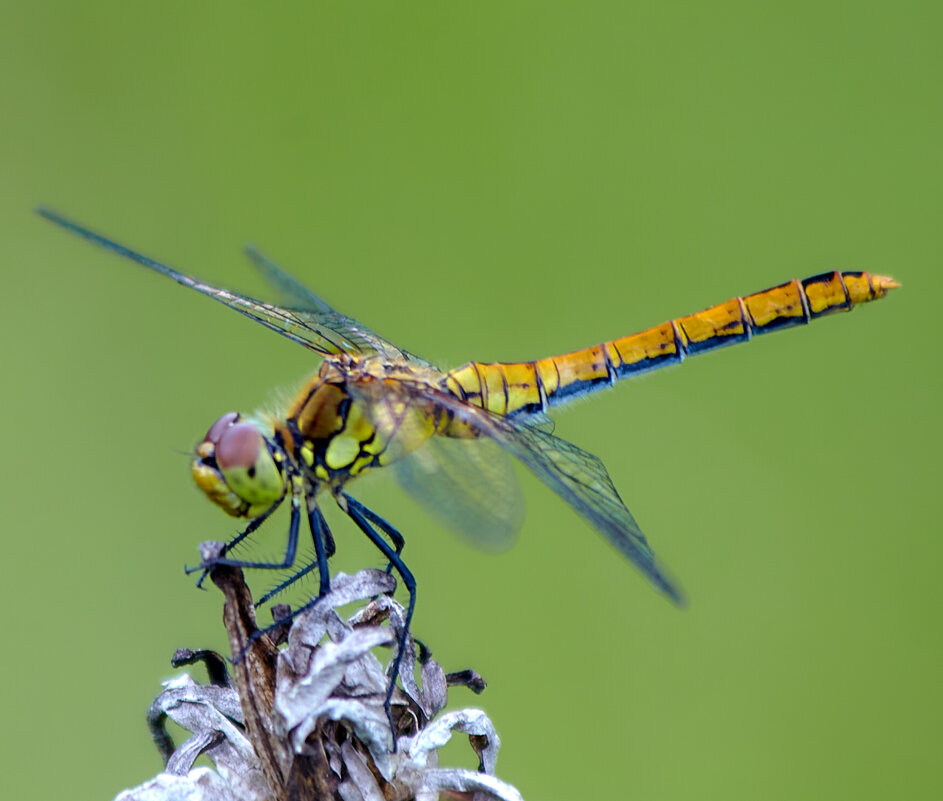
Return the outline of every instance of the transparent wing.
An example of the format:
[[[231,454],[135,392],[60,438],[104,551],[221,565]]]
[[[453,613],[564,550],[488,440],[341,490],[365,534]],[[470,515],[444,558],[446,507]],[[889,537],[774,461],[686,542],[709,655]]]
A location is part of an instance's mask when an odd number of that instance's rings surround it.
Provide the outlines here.
[[[494,552],[510,547],[523,521],[523,498],[514,468],[505,452],[494,442],[486,438],[457,439],[435,436],[436,427],[444,412],[435,405],[436,386],[431,375],[425,381],[405,382],[401,379],[348,381],[345,387],[356,401],[356,408],[368,418],[383,443],[382,463],[392,465],[401,485],[423,508],[446,527],[480,548]]]
[[[393,440],[416,445],[420,431],[414,421],[424,418],[433,421],[444,412],[453,415],[518,459],[590,523],[643,573],[653,585],[677,603],[684,603],[681,591],[657,560],[638,524],[619,496],[602,461],[597,457],[539,427],[517,422],[471,405],[428,384],[397,382],[397,389],[384,397],[375,390],[362,392],[348,383],[348,389],[364,403],[370,404],[370,412],[380,431],[394,432]],[[398,416],[392,412],[390,396],[395,396],[395,408],[402,411]],[[435,422],[429,422],[425,427],[430,430]]]
[[[619,496],[601,459],[569,442],[538,428],[515,422],[461,402],[442,393],[440,401],[445,407],[491,438],[526,465],[530,470],[586,519],[645,575],[653,585],[678,604],[684,603],[680,589],[659,563],[638,524]]]
[[[44,208],[40,208],[36,211],[48,220],[87,239],[92,242],[216,300],[307,348],[323,355],[348,354],[370,354],[378,352],[368,339],[355,337],[349,325],[340,322],[351,320],[331,311],[295,311],[259,301],[223,288],[208,284],[137,252]],[[312,298],[317,296],[307,293]]]
[[[400,484],[434,519],[475,546],[493,552],[504,551],[513,544],[524,520],[524,502],[518,479],[508,455],[491,439],[464,440],[441,437],[432,437],[418,449],[393,464]]]
[[[593,525],[613,545],[645,574],[651,583],[677,603],[683,603],[681,591],[657,561],[654,553],[633,516],[621,500],[601,459],[571,443],[537,428],[521,426],[482,411],[471,415],[478,420],[482,431],[492,437],[509,452],[523,462],[535,475],[552,489]]]
[[[262,276],[279,295],[281,300],[294,309],[311,311],[328,314],[333,313],[334,309],[330,305],[292,276],[284,271],[252,245],[247,245],[244,250],[247,256]]]
[[[410,361],[425,364],[423,360],[401,349],[384,339],[355,319],[334,310],[329,304],[276,264],[253,246],[247,246],[244,251],[260,274],[277,293],[297,319],[309,321],[317,326],[329,328],[359,348],[359,352],[380,354],[390,359]]]

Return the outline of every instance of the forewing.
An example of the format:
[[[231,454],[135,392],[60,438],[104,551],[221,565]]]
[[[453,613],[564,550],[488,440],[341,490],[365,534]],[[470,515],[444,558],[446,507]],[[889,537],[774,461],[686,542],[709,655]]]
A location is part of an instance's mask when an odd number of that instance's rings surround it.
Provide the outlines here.
[[[393,464],[400,483],[422,508],[447,528],[475,546],[491,552],[504,551],[513,544],[524,519],[524,504],[519,482],[511,461],[494,441],[486,438],[467,440],[433,436],[418,449]]]
[[[539,478],[593,525],[603,536],[644,573],[653,585],[678,604],[684,603],[682,593],[658,561],[636,521],[619,496],[604,465],[599,458],[541,428],[518,422],[471,405],[440,390],[422,386],[403,389],[415,395],[417,404],[423,403],[448,412],[496,442],[506,451],[521,461]]]
[[[92,231],[47,209],[39,208],[38,213],[50,221],[87,239],[97,245],[118,254],[216,300],[307,348],[323,355],[374,353],[375,349],[368,340],[356,337],[346,324],[332,325],[331,313],[292,310],[263,302],[199,280]]]
[[[244,251],[264,279],[273,287],[295,316],[317,326],[328,328],[347,341],[355,344],[362,354],[380,354],[389,359],[413,361],[419,363],[426,363],[421,359],[387,341],[355,319],[336,311],[325,301],[255,248],[249,245]]]
[[[280,300],[293,309],[310,311],[322,313],[331,313],[335,311],[329,304],[288,273],[284,271],[252,245],[247,245],[245,249],[245,253],[264,279],[280,295]]]

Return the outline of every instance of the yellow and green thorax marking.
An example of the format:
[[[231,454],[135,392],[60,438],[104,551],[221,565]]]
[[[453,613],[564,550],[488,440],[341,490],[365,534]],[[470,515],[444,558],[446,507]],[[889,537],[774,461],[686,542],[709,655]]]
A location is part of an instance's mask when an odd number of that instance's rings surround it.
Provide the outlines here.
[[[390,364],[376,357],[365,359],[345,357],[325,360],[319,373],[309,381],[293,402],[279,428],[288,450],[298,452],[306,469],[321,481],[337,485],[370,469],[383,466],[416,449],[432,435],[445,432],[448,422],[448,415],[402,391],[405,384],[437,388],[442,378],[441,372],[416,365]],[[369,408],[348,390],[355,385],[362,392],[372,390],[383,399]],[[459,436],[478,436],[467,432]]]

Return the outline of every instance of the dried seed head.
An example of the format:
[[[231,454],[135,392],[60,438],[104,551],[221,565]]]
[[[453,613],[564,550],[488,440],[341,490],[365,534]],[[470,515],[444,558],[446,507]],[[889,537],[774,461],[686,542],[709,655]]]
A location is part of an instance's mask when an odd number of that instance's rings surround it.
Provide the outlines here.
[[[218,655],[203,651],[177,653],[176,665],[204,661],[213,669],[211,684],[199,685],[186,675],[168,682],[149,710],[149,725],[166,762],[166,771],[147,783],[119,795],[117,801],[164,801],[185,798],[189,801],[262,801],[303,797],[347,801],[432,800],[440,797],[520,801],[519,792],[493,775],[500,741],[489,719],[480,709],[463,709],[442,714],[449,685],[462,684],[480,693],[485,683],[473,670],[447,674],[425,649],[408,636],[392,705],[396,742],[394,751],[384,701],[392,658],[385,667],[374,653],[379,646],[393,646],[404,622],[403,609],[391,596],[396,580],[381,570],[364,570],[350,577],[340,573],[332,578],[332,592],[291,623],[287,646],[279,652],[268,637],[259,635],[249,594],[238,568],[216,568],[211,576],[227,597],[225,617],[233,653],[244,655],[234,663],[231,683],[220,679]],[[479,771],[438,767],[438,751],[456,731],[466,734],[479,759]],[[192,733],[190,739],[175,749],[163,726],[168,717]],[[334,610],[355,601],[365,604],[345,622]],[[199,754],[207,755],[216,769],[191,767]]]

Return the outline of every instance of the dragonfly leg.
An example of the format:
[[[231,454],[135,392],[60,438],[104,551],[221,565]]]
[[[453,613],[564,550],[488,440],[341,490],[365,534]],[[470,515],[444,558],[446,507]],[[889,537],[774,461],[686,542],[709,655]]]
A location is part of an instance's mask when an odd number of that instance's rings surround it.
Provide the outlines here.
[[[334,541],[329,528],[317,504],[315,490],[309,488],[306,494],[308,519],[316,554],[316,561],[319,573],[319,598],[330,592],[330,578],[327,560],[334,552]]]
[[[276,503],[262,514],[250,521],[244,530],[224,545],[220,556],[232,551],[231,550],[260,527],[263,522],[268,519],[280,503]],[[209,573],[209,568],[204,568],[202,574],[196,584],[197,588],[201,588]],[[186,568],[187,573],[191,572],[190,568]]]
[[[391,709],[391,700],[399,673],[416,601],[416,584],[414,576],[401,559],[398,552],[372,527],[371,522],[375,520],[383,520],[344,492],[337,499],[340,506],[383,554],[400,575],[409,594],[409,598],[403,628],[398,638],[392,664],[390,683],[387,690],[384,706],[393,736],[393,749],[396,750],[396,738]],[[396,531],[401,542],[403,537]],[[386,528],[377,523],[387,533]],[[391,527],[383,521],[386,526]]]
[[[327,560],[333,553],[333,536],[315,500],[316,491],[310,488],[306,492],[306,498],[308,519],[317,558],[264,595],[255,604],[256,608],[264,603],[291,584],[317,567],[319,574],[319,592],[317,596],[285,616],[277,619],[276,623],[263,629],[256,629],[249,638],[250,645],[263,636],[286,624],[313,607],[330,592],[330,579]],[[244,651],[235,661],[240,661],[244,655]],[[293,523],[295,519],[295,506],[293,505]],[[293,504],[296,498],[293,494]]]
[[[307,494],[308,520],[316,555],[313,560],[261,596],[254,604],[258,608],[302,578],[317,569],[320,577],[318,599],[330,591],[329,571],[327,561],[336,552],[333,536],[321,511],[315,501],[314,492]],[[314,604],[310,602],[292,614],[292,618]]]
[[[288,569],[294,564],[297,550],[301,511],[301,494],[300,490],[293,489],[291,499],[291,514],[288,541],[285,554],[281,562],[257,562],[223,558],[215,559],[208,563],[202,564],[196,568],[188,568],[187,573],[192,572],[198,569],[208,570],[215,566],[222,565],[244,568],[273,569]]]
[[[355,501],[359,506],[359,510],[368,521],[377,527],[390,538],[393,544],[396,556],[400,556],[405,546],[405,537],[387,521],[368,508]],[[386,573],[391,573],[394,566],[393,562],[389,561],[386,568]]]
[[[316,505],[312,507],[310,499],[308,517],[316,554],[318,553],[319,543],[319,536],[323,543],[322,547],[325,556],[323,573],[320,569],[318,556],[313,560],[261,596],[253,605],[260,607],[302,578],[319,568],[319,575],[328,575],[326,562],[334,553],[334,541],[330,530],[320,510]],[[326,592],[322,581],[319,593],[319,597]]]
[[[302,568],[291,575],[263,594],[259,599],[254,602],[254,606],[258,608],[262,606],[285,590],[290,586],[306,576],[316,570],[318,566],[316,560],[312,560]]]
[[[336,553],[336,545],[331,531],[321,513],[318,509],[318,515],[320,519],[321,531],[325,548],[326,556],[329,560]],[[310,514],[309,512],[309,525],[310,523]]]

